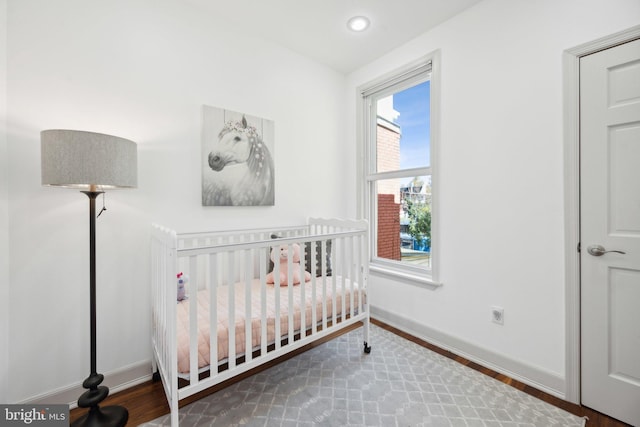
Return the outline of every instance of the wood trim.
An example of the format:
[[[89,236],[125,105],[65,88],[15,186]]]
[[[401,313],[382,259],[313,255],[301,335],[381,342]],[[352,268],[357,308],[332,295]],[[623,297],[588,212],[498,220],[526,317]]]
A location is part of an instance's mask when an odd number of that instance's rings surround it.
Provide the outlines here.
[[[574,403],[580,403],[580,278],[580,254],[577,249],[580,242],[579,185],[579,74],[579,58],[565,51],[563,55],[564,93],[564,187],[565,196],[564,205],[565,240],[565,334],[566,338],[565,349],[565,399]]]

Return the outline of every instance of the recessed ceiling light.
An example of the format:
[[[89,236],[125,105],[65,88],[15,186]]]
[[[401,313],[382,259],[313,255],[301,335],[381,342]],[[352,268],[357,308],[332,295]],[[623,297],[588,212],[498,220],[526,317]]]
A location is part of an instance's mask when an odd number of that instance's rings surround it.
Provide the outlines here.
[[[369,19],[363,16],[356,16],[349,19],[349,20],[347,24],[348,28],[353,31],[358,32],[364,31],[368,28],[370,23]]]

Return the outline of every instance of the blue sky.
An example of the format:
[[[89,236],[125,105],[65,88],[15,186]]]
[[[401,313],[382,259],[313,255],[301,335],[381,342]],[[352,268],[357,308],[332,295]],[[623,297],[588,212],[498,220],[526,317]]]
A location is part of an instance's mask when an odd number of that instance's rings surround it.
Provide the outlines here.
[[[403,169],[430,166],[430,161],[430,80],[397,93],[393,97],[393,108],[401,114],[395,122],[400,126],[402,134],[400,144],[401,154],[400,167]]]

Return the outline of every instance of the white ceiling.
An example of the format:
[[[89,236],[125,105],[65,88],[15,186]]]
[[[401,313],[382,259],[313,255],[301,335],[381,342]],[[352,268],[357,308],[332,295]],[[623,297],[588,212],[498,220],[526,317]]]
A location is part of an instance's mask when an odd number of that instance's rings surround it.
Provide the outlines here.
[[[210,13],[213,23],[241,31],[248,35],[272,41],[324,64],[343,73],[348,73],[366,64],[481,1],[477,0],[182,0],[197,6]],[[370,29],[362,33],[355,33],[347,29],[346,23],[349,18],[356,15],[366,15],[371,21]]]

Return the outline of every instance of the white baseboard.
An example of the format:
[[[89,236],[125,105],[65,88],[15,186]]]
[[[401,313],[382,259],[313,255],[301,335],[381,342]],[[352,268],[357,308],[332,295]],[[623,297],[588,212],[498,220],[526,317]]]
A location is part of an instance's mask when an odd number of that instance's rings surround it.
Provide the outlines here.
[[[419,323],[412,320],[378,307],[371,306],[370,311],[372,317],[398,329],[476,363],[554,396],[565,399],[565,379],[559,375],[508,357]]]
[[[150,360],[129,365],[119,369],[110,372],[104,373],[104,381],[101,385],[108,386],[110,395],[150,380],[152,376],[152,365]],[[49,392],[34,396],[17,403],[22,404],[69,404],[71,409],[77,407],[77,399],[86,391],[79,382],[79,384],[60,388]]]

